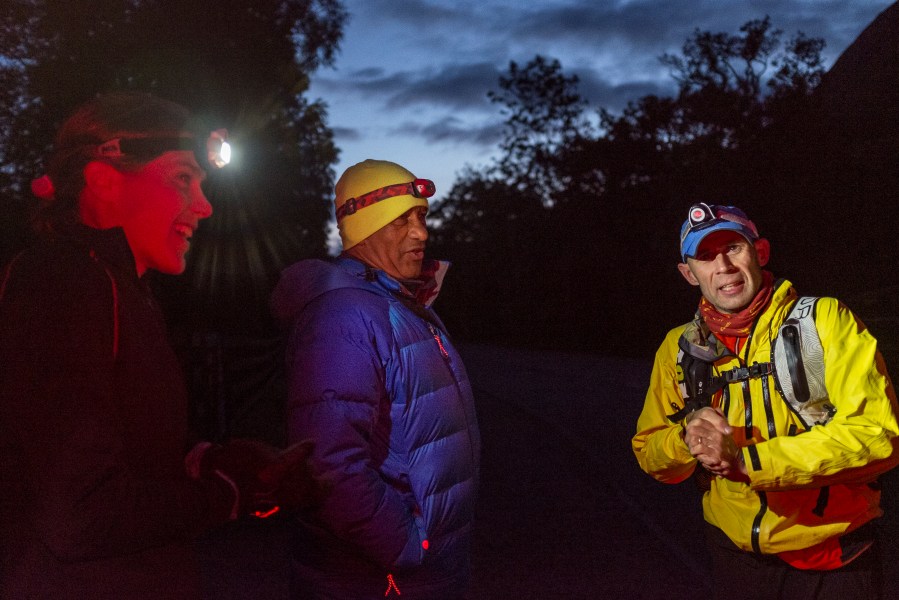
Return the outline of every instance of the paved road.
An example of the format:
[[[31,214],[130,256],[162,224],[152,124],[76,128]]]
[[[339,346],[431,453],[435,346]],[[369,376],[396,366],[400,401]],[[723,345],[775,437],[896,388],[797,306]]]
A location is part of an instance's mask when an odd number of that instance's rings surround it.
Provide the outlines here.
[[[472,346],[464,354],[475,388],[484,443],[482,487],[474,560],[475,576],[471,598],[573,599],[620,598],[709,598],[709,591],[704,584],[706,554],[702,543],[698,493],[691,483],[681,486],[660,485],[640,471],[630,449],[630,441],[649,375],[646,363],[622,360],[601,360],[596,357],[497,350],[493,348]]]
[[[483,469],[473,561],[474,575],[470,599],[672,599],[686,600],[710,598],[706,582],[707,556],[704,545],[698,492],[690,481],[674,486],[657,483],[639,470],[629,445],[649,375],[649,363],[581,355],[551,354],[468,345],[462,351],[476,392],[483,443]],[[248,599],[280,600],[287,596],[286,524],[275,522],[238,523],[211,536],[203,545],[211,595],[215,600]],[[885,565],[895,565],[899,559],[899,506],[896,477],[888,477],[884,485],[891,495],[885,502],[894,515],[886,520]],[[899,597],[899,574],[887,569],[887,598]]]

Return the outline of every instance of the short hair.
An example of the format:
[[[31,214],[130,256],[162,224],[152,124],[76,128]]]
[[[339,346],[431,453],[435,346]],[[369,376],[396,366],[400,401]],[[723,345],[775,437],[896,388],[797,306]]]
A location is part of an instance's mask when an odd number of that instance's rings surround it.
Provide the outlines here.
[[[35,217],[35,225],[38,230],[53,231],[59,223],[77,221],[80,196],[85,186],[84,169],[92,160],[104,160],[121,170],[132,171],[140,168],[149,160],[127,156],[110,158],[98,156],[96,150],[101,143],[117,138],[142,137],[148,135],[174,135],[189,130],[190,112],[179,104],[140,92],[113,92],[99,95],[79,106],[58,130],[52,153],[47,164],[47,175],[52,182],[55,191],[51,200],[42,202]]]

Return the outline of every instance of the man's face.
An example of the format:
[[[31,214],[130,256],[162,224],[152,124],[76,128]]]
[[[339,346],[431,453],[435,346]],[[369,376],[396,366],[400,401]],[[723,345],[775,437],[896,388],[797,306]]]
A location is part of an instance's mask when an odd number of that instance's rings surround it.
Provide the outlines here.
[[[148,269],[170,274],[181,274],[186,268],[185,256],[190,246],[190,240],[200,220],[211,216],[212,208],[201,189],[201,183],[206,176],[191,151],[168,151],[142,167],[138,172],[124,172],[120,203],[120,213],[122,226],[135,259],[138,274],[142,275]]]
[[[417,278],[420,273],[428,234],[425,220],[427,212],[426,207],[414,207],[352,248],[350,253],[372,267],[382,270],[396,279],[401,280]]]
[[[688,258],[686,263],[680,263],[678,267],[680,272],[691,285],[699,286],[703,296],[721,313],[733,313],[741,311],[749,305],[760,289],[763,281],[762,268],[768,261],[770,248],[766,239],[760,239],[752,243],[735,231],[716,231],[705,237],[697,249],[696,258]]]

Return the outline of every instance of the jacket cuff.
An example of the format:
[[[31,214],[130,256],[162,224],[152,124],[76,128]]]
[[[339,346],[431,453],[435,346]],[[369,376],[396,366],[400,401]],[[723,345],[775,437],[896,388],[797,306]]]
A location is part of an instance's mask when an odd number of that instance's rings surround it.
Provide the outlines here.
[[[668,454],[678,461],[683,462],[688,462],[696,460],[692,455],[685,440],[685,427],[680,425],[671,428],[668,439],[669,445],[669,450]]]

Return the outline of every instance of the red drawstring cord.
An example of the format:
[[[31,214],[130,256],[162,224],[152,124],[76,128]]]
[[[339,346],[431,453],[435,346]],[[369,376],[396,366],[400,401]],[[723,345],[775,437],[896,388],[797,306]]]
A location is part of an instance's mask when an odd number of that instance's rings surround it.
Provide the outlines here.
[[[387,574],[388,585],[387,589],[384,595],[386,597],[390,595],[391,590],[395,590],[397,595],[401,595],[401,591],[396,584],[392,574]]]

